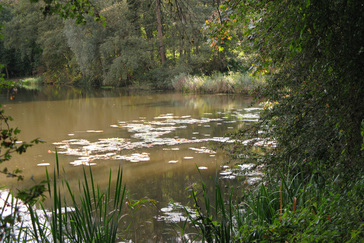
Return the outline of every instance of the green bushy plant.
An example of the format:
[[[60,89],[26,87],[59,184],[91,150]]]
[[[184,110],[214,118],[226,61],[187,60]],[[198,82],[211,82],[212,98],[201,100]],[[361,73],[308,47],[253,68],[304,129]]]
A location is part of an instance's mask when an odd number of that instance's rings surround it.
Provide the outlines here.
[[[350,242],[358,242],[363,236],[363,216],[364,211],[363,194],[363,179],[342,186],[343,181],[338,178],[331,178],[325,182],[317,173],[305,179],[301,173],[296,175],[282,175],[281,180],[258,185],[254,190],[243,192],[241,196],[234,195],[232,191],[228,194],[224,194],[219,184],[215,183],[215,201],[211,202],[205,186],[202,181],[202,198],[197,198],[198,192],[193,190],[192,197],[195,205],[196,217],[186,210],[193,225],[199,229],[202,240],[209,242],[260,242],[264,241],[273,242],[342,242],[342,240]]]

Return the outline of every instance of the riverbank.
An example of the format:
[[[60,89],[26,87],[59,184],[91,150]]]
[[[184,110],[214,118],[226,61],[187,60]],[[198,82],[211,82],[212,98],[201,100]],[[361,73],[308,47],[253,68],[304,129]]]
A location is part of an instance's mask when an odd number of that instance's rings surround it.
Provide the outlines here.
[[[186,73],[181,73],[170,80],[168,80],[161,86],[156,87],[146,81],[137,81],[131,82],[128,86],[122,87],[130,91],[161,90],[165,90],[189,93],[220,93],[243,94],[248,94],[257,88],[266,84],[266,77],[263,75],[252,76],[247,72],[242,73],[240,72],[228,72],[226,73],[215,73],[211,75],[193,75]],[[7,82],[11,82],[12,85],[19,86],[29,89],[39,89],[39,87],[44,85],[49,86],[49,84],[44,84],[42,76],[37,76],[35,77],[29,77],[13,80],[7,80]],[[99,88],[105,90],[110,90],[119,87],[115,86],[99,86],[93,88]],[[75,85],[72,87],[85,87],[83,86]]]
[[[215,189],[215,201],[208,200],[210,196],[203,187],[202,191],[204,196],[196,196],[201,194],[201,190],[192,192],[195,203],[194,214],[189,217],[193,225],[200,230],[202,241],[213,242],[304,242],[361,242],[364,237],[363,212],[364,204],[363,198],[364,178],[360,177],[352,181],[347,181],[338,175],[326,179],[317,174],[306,177],[298,175],[283,175],[278,181],[266,175],[264,181],[250,190],[243,192],[243,196],[238,196],[232,189],[228,192],[223,193],[224,189],[220,182],[216,182]]]

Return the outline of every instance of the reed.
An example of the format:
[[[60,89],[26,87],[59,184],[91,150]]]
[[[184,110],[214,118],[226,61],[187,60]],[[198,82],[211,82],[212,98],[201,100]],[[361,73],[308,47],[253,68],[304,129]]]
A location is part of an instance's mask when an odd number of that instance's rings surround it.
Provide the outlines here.
[[[194,203],[194,207],[196,215],[192,215],[188,209],[185,210],[191,223],[200,230],[202,238],[202,242],[231,242],[231,238],[233,227],[233,202],[232,198],[233,194],[233,191],[230,192],[229,200],[227,205],[224,199],[224,195],[219,184],[215,182],[215,199],[212,205],[210,201],[210,197],[209,197],[205,183],[202,180],[202,201],[198,196],[198,192],[194,190],[192,192],[192,198]]]
[[[86,169],[83,167],[83,182],[79,182],[79,191],[80,195],[73,192],[70,185],[67,181],[61,181],[60,185],[57,179],[53,177],[53,203],[51,221],[52,242],[62,242],[66,239],[70,242],[116,242],[118,231],[119,221],[123,215],[122,209],[125,196],[125,185],[122,184],[122,171],[119,166],[114,192],[111,191],[112,185],[112,174],[110,169],[108,187],[106,192],[101,192],[100,187],[95,185],[91,167],[89,170],[89,177],[87,176]],[[65,198],[61,196],[61,186],[65,186],[72,201],[67,202]],[[48,181],[52,181],[48,172],[47,173]],[[51,188],[49,184],[49,190],[51,194]],[[59,177],[59,172],[57,169],[57,174]]]
[[[212,74],[211,76],[195,76],[183,73],[173,78],[171,82],[173,87],[176,91],[198,93],[247,93],[257,88],[257,87],[265,84],[265,80],[264,76],[251,76],[247,73],[230,72],[225,74],[219,73]]]
[[[11,240],[12,239],[16,238],[17,233],[16,233],[14,225],[16,220],[19,215],[19,213],[17,209],[18,201],[18,200],[13,197],[12,197],[10,193],[6,191],[1,191],[0,194],[0,227],[0,241],[2,242],[6,242]]]
[[[328,212],[328,208],[334,200],[325,192],[327,184],[321,182],[322,178],[317,174],[304,178],[301,174],[293,175],[281,175],[280,181],[269,180],[259,185],[253,190],[242,192],[242,196],[234,196],[233,190],[226,194],[221,189],[217,181],[215,182],[214,203],[210,203],[210,196],[207,191],[204,182],[202,182],[202,197],[198,198],[199,192],[193,190],[192,195],[194,203],[194,208],[197,213],[197,217],[193,217],[186,209],[189,219],[195,227],[199,229],[202,241],[212,242],[250,242],[264,240],[276,240],[280,241],[287,238],[296,237],[295,229],[303,230],[302,228],[312,224],[312,221],[322,218],[332,218]],[[301,223],[305,221],[305,226]]]
[[[112,174],[110,169],[108,185],[106,191],[102,192],[99,186],[95,184],[91,167],[88,174],[83,167],[83,181],[79,181],[78,192],[74,192],[67,180],[60,179],[58,156],[56,153],[56,167],[52,177],[46,169],[47,184],[49,195],[53,204],[50,210],[45,209],[44,205],[40,201],[40,205],[42,213],[34,209],[32,205],[28,205],[28,210],[31,220],[31,227],[21,227],[22,237],[16,238],[20,242],[26,242],[20,239],[25,238],[34,242],[103,242],[116,242],[121,233],[119,230],[119,224],[120,220],[125,214],[122,209],[124,205],[124,201],[126,190],[125,185],[122,184],[122,171],[120,166],[117,173],[115,182],[112,181]],[[64,192],[69,195],[69,200],[61,193]]]

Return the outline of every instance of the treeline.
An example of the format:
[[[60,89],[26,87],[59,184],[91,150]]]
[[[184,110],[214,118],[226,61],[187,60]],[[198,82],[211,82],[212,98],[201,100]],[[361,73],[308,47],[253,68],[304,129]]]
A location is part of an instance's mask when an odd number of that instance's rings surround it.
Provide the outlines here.
[[[28,0],[17,1],[2,1],[3,9],[0,13],[0,22],[3,26],[2,34],[3,38],[0,42],[0,63],[4,65],[1,71],[7,79],[36,75],[43,75],[45,83],[60,83],[94,85],[107,85],[124,86],[136,82],[143,85],[146,81],[156,87],[165,87],[167,80],[183,72],[191,74],[208,74],[242,68],[237,59],[227,51],[219,52],[212,50],[210,40],[201,32],[205,22],[213,12],[219,11],[219,1],[211,0],[174,0],[170,1],[114,0],[93,0],[99,14],[104,17],[105,21],[94,22],[91,16],[85,16],[86,20],[84,24],[76,24],[74,20],[65,20],[57,15],[50,15],[46,16],[39,10],[45,2],[32,3]]]

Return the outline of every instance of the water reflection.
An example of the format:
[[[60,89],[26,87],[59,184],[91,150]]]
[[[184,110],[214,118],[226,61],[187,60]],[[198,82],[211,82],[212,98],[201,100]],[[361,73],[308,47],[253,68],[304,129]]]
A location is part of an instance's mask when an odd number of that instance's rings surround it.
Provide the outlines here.
[[[126,237],[145,242],[155,237],[161,241],[171,241],[171,226],[167,220],[163,220],[163,209],[169,208],[170,200],[182,205],[188,205],[188,187],[204,179],[208,188],[212,190],[215,183],[208,178],[217,178],[222,170],[221,166],[229,160],[221,151],[208,151],[210,143],[223,138],[225,133],[245,124],[240,119],[245,119],[244,115],[255,111],[243,109],[250,107],[251,97],[227,95],[201,95],[174,93],[133,93],[122,90],[98,90],[56,89],[47,88],[41,91],[31,91],[19,90],[14,100],[9,100],[5,93],[0,99],[7,114],[12,116],[14,120],[11,125],[19,127],[22,131],[18,138],[27,142],[39,136],[48,143],[35,146],[23,155],[14,157],[6,166],[10,169],[21,168],[26,180],[22,183],[0,177],[0,184],[14,188],[28,186],[45,179],[44,168],[36,165],[49,164],[48,168],[53,169],[55,162],[54,150],[56,146],[68,146],[81,152],[89,152],[85,156],[71,153],[60,154],[59,158],[67,179],[77,191],[78,180],[82,177],[82,167],[74,167],[76,161],[88,160],[87,156],[93,155],[92,162],[95,181],[105,188],[110,170],[116,172],[121,163],[124,177],[129,193],[129,198],[139,199],[146,196],[157,201],[156,207],[144,207],[130,219],[134,222],[130,234]],[[109,157],[98,156],[111,152],[95,152],[89,147],[88,151],[85,146],[94,146],[101,140],[107,149],[116,148]],[[120,149],[126,142],[133,144],[139,141],[143,144],[127,149]],[[70,143],[84,141],[83,145]],[[201,176],[196,167],[201,167]],[[224,181],[228,188],[230,182]],[[143,156],[144,160],[135,161]],[[68,150],[60,148],[60,152]],[[167,132],[162,134],[152,132]],[[156,122],[163,122],[162,126]]]

